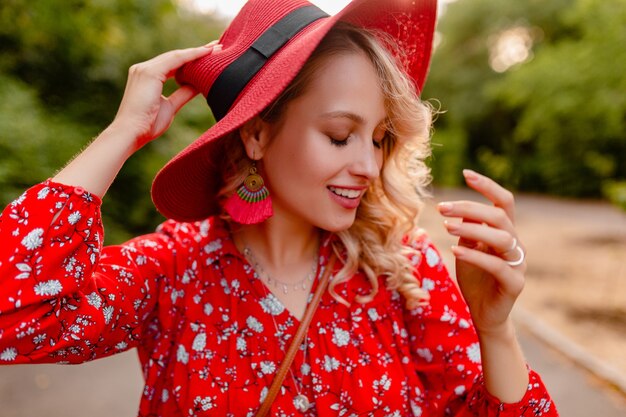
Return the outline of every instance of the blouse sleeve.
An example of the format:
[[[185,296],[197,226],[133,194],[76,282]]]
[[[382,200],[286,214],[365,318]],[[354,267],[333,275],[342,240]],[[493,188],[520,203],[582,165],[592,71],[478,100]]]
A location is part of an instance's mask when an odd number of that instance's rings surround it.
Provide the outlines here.
[[[153,312],[157,299],[158,287],[173,273],[175,241],[166,231],[136,238],[123,245],[102,248],[103,234],[99,198],[78,187],[66,186],[49,180],[31,188],[7,206],[0,217],[0,353],[0,364],[17,363],[78,363],[110,355],[136,346],[144,331],[143,324]]]
[[[428,305],[404,311],[405,321],[409,332],[411,354],[418,373],[425,387],[423,408],[430,411],[424,415],[432,416],[481,417],[514,417],[559,416],[543,383],[538,374],[529,369],[529,385],[524,397],[518,403],[503,403],[487,392],[483,381],[479,343],[468,308],[457,287],[449,275],[439,253],[431,242],[425,237],[412,245],[421,252],[421,258],[414,260],[417,265],[416,272],[424,288],[429,292],[430,298]]]

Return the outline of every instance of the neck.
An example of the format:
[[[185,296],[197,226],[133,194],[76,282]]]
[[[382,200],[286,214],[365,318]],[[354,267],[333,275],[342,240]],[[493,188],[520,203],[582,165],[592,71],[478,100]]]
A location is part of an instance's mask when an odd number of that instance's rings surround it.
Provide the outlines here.
[[[249,246],[267,269],[278,270],[303,263],[310,263],[317,254],[320,242],[320,233],[318,228],[298,222],[289,221],[282,218],[273,217],[262,223],[255,225],[237,225],[232,228],[232,233],[235,244],[241,252],[245,246]]]

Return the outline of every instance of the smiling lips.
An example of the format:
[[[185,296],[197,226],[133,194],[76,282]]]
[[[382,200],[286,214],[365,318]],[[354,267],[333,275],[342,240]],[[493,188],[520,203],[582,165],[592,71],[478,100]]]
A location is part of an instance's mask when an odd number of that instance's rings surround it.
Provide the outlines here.
[[[343,188],[335,187],[332,186],[328,187],[332,192],[340,196],[352,199],[354,199],[360,196],[362,190]]]
[[[329,186],[328,188],[333,199],[335,201],[343,207],[347,209],[353,209],[357,208],[360,203],[360,200],[366,188],[367,187],[349,188],[336,187],[334,186]]]

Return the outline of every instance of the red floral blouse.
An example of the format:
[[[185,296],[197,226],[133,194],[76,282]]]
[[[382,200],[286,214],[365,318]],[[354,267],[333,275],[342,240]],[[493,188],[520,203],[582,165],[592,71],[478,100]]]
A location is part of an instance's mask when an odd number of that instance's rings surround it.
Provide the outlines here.
[[[5,209],[0,219],[0,363],[81,363],[137,347],[145,380],[138,416],[255,416],[299,323],[261,281],[230,239],[226,223],[214,217],[198,223],[164,222],[155,233],[139,237],[119,246],[104,247],[99,199],[80,188],[47,181],[28,190]],[[415,273],[432,296],[428,306],[406,311],[398,292],[386,290],[381,279],[378,295],[368,304],[353,302],[347,308],[325,293],[308,329],[307,348],[299,351],[271,412],[277,416],[299,416],[293,401],[299,390],[313,401],[305,416],[558,416],[540,377],[531,370],[527,393],[519,403],[504,404],[486,391],[481,374],[479,345],[468,310],[434,246],[425,238],[412,243],[423,255],[414,259]],[[337,286],[337,292],[349,301],[357,294],[369,294],[370,285],[363,275],[357,274],[348,282]],[[330,252],[330,235],[321,248],[320,265],[324,265]]]

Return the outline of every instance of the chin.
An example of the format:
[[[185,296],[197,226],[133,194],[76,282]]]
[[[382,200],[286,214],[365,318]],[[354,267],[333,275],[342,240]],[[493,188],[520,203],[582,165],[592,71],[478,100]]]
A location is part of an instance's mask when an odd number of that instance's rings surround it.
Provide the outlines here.
[[[352,227],[355,221],[355,215],[351,216],[347,216],[342,218],[333,219],[336,221],[329,221],[321,222],[318,227],[329,232],[336,233],[342,232],[347,230]]]

